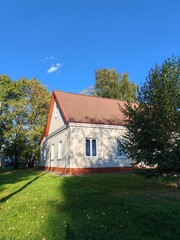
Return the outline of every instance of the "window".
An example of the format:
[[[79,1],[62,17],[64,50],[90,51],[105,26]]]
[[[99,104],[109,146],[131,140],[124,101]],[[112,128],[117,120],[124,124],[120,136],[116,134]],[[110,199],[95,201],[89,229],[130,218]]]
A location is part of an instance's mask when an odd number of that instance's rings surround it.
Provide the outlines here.
[[[127,158],[127,154],[122,147],[122,144],[126,141],[122,139],[117,139],[117,153],[119,157]]]
[[[58,107],[56,103],[55,104],[55,118],[57,118],[58,114]]]
[[[86,139],[86,156],[97,156],[97,147],[96,144],[97,146],[96,141],[97,143],[96,139]]]
[[[51,147],[51,160],[54,160],[54,144],[52,144]]]
[[[90,156],[90,139],[86,139],[86,156]]]
[[[62,141],[59,141],[58,144],[58,160],[61,160],[62,158]]]
[[[92,142],[92,156],[96,156],[96,140],[93,139]]]
[[[41,147],[41,153],[40,157],[41,156],[40,160],[42,161],[40,162],[44,161],[43,153],[44,155],[43,150]]]
[[[46,148],[44,148],[43,156],[43,160],[46,161]]]

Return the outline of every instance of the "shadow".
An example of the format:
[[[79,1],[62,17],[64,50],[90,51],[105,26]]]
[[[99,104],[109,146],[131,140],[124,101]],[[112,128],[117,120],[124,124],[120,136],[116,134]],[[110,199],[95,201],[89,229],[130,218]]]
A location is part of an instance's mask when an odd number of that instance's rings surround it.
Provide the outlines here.
[[[67,224],[65,231],[65,238],[63,239],[68,240],[72,239],[75,240],[77,239],[78,240],[73,230],[69,224]]]
[[[87,127],[75,126],[71,131],[71,144],[70,157],[71,155],[70,164],[71,169],[72,167],[81,169],[85,168],[104,169],[105,171],[111,168],[114,168],[113,171],[121,171],[117,168],[122,168],[122,171],[126,171],[132,167],[131,160],[126,157],[118,156],[118,147],[117,140],[122,138],[125,133],[125,128],[120,126],[120,127],[116,126],[108,127],[105,126],[100,128],[96,127]],[[94,156],[86,156],[85,147],[85,138],[97,139],[96,149],[97,151],[97,156],[93,157]]]
[[[110,240],[108,239],[117,240],[121,239],[126,240],[149,240],[158,239],[160,240],[179,239],[180,233],[180,201],[180,194],[177,189],[170,188],[164,183],[150,179],[146,180],[142,177],[131,174],[101,174],[74,176],[58,176],[54,174],[48,174],[44,173],[39,176],[34,177],[18,191],[21,191],[18,195],[7,202],[3,203],[1,208],[3,214],[1,216],[4,239],[37,239],[68,240]],[[171,193],[176,193],[179,197],[175,198]],[[35,182],[23,191],[26,186],[33,182]]]
[[[59,188],[58,193],[59,197],[54,201],[49,202],[49,206],[55,206],[52,209],[52,214],[49,219],[47,232],[51,231],[51,236],[53,239],[78,240],[82,239],[89,240],[114,240],[119,239],[128,240],[133,239],[137,240],[142,239],[178,239],[180,231],[178,228],[174,228],[174,223],[177,227],[180,223],[180,216],[176,214],[175,209],[179,200],[173,202],[172,198],[168,200],[166,195],[168,191],[177,191],[158,181],[151,180],[146,180],[142,177],[131,174],[96,174],[92,175],[87,175],[63,177],[58,178],[63,182]],[[178,203],[178,208],[180,211],[180,206]],[[163,197],[157,194],[161,193]],[[161,225],[161,231],[158,230]]]
[[[10,185],[18,183],[22,184],[21,183],[21,182],[31,180],[33,176],[35,176],[39,175],[39,173],[36,168],[32,169],[25,169],[17,170],[10,168],[3,168],[5,169],[0,169],[0,193],[4,192],[3,193],[3,195],[7,195],[6,194],[6,190],[10,191],[8,186],[10,183]],[[14,187],[17,188],[17,186]],[[6,196],[2,196],[4,197]]]
[[[83,101],[76,105],[76,109],[78,113],[74,112],[73,116],[70,116],[69,119],[70,122],[89,123],[92,124],[100,124],[119,125],[124,125],[124,122],[125,118],[123,114],[122,110],[124,107],[126,102],[117,100],[113,100],[113,102],[108,100],[106,103],[106,109],[104,104],[102,104],[101,99],[98,100],[101,100],[97,102],[97,98],[96,101],[92,106],[90,101],[87,103]],[[84,112],[83,113],[83,114],[80,113]]]
[[[32,178],[32,175],[37,176],[35,175],[39,175],[39,173],[36,168],[34,169],[28,169],[16,170],[13,168],[14,169],[10,169],[6,168],[8,169],[0,169],[0,181],[1,185],[6,184],[14,184],[21,181],[26,180],[29,178]],[[20,172],[21,174],[18,173]]]
[[[6,201],[12,197],[13,196],[20,192],[32,183],[47,173],[45,171],[44,173],[36,177],[27,183],[22,187],[20,188],[16,191],[0,199],[0,203],[2,203]]]
[[[179,199],[173,199],[167,195],[170,191],[177,192],[173,188],[153,179],[147,179],[131,174],[95,174],[91,175],[69,176],[59,177],[59,186],[50,201],[47,200],[48,209],[50,209],[46,229],[47,238],[61,240],[117,240],[121,239],[126,240],[147,240],[158,239],[160,240],[179,239],[180,233],[180,213],[177,218],[177,213],[180,209]],[[116,128],[112,126],[108,127],[104,125],[101,129],[95,126],[91,127],[75,126],[71,131],[71,139],[70,160],[66,166],[72,168],[74,167],[79,168],[131,167],[131,161],[127,159],[117,157],[117,139],[122,138],[126,129],[120,126]],[[85,153],[85,138],[97,139],[97,157],[87,157]],[[119,120],[113,117],[109,119],[102,119],[102,122],[114,123]],[[91,122],[96,123],[96,118],[86,119]]]

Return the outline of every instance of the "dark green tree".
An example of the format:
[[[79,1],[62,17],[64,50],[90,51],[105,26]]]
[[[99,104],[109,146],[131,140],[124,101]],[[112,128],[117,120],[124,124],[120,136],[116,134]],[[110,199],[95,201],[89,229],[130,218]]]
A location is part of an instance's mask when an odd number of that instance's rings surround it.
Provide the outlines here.
[[[179,179],[180,169],[180,58],[173,57],[163,62],[162,66],[156,65],[154,69],[151,69],[144,85],[139,89],[137,99],[139,105],[129,102],[127,105],[124,113],[128,120],[126,126],[128,131],[125,137],[127,141],[124,146],[130,158],[133,159],[135,165],[140,164],[145,166],[151,166],[156,167],[148,170],[143,168],[143,173],[149,175],[154,175],[158,176],[166,174],[172,175],[176,175],[178,180],[178,188],[180,185]]]
[[[37,79],[33,79],[29,80],[22,78],[17,81],[13,81],[8,77],[4,75],[0,75],[0,90],[1,112],[0,121],[1,119],[0,131],[1,137],[0,141],[2,150],[4,154],[14,160],[16,168],[18,168],[19,162],[23,161],[27,162],[29,166],[33,166],[34,161],[39,159],[39,147],[38,142],[47,118],[50,97],[50,93],[46,89],[46,88],[39,83]]]
[[[123,100],[128,101],[126,100],[134,101],[136,98],[137,86],[129,81],[127,73],[123,74],[121,74],[117,73],[116,69],[112,69],[104,68],[105,69],[100,69],[95,72],[95,76],[96,80],[94,88],[93,86],[92,86],[88,88],[88,89],[81,92],[82,94],[94,96],[98,96],[107,98]]]

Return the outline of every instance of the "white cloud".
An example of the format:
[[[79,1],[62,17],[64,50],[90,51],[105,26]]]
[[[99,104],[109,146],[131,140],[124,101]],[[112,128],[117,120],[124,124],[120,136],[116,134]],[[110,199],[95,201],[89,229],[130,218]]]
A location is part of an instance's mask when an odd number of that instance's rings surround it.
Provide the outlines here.
[[[48,57],[47,55],[44,59],[45,60],[56,60],[57,58],[53,56]]]
[[[54,72],[58,70],[61,66],[61,64],[59,63],[57,63],[53,65],[48,69],[47,73],[49,73],[49,74]]]

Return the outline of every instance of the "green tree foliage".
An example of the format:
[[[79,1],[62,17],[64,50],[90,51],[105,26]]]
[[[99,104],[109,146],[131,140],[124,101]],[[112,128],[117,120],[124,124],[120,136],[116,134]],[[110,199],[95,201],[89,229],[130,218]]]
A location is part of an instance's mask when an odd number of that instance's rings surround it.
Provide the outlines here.
[[[120,90],[119,81],[119,75],[116,71],[115,69],[101,69],[96,71],[96,86],[95,84],[96,91],[98,96],[115,99],[119,99],[121,94],[119,90]]]
[[[128,101],[126,100],[134,101],[136,97],[137,87],[135,84],[130,82],[128,78],[128,74],[127,73],[123,74],[116,73],[116,69],[111,69],[103,68],[105,69],[100,69],[95,72],[96,77],[95,75],[96,81],[95,86],[92,86],[88,88],[88,89],[81,92],[82,94],[94,96],[98,96],[107,98],[123,100]]]
[[[129,156],[133,159],[135,164],[139,164],[143,163],[149,166],[156,166],[156,168],[148,171],[142,171],[146,174],[155,175],[157,176],[167,174],[179,176],[180,172],[180,58],[171,57],[173,58],[167,60],[160,66],[156,65],[155,68],[150,71],[145,83],[139,90],[137,98],[139,105],[135,105],[131,103],[127,104],[126,108],[124,112],[128,120],[126,125],[128,131],[125,137],[128,141],[124,146]]]
[[[50,99],[50,94],[45,87],[40,84],[36,78],[29,80],[22,78],[17,81],[12,81],[9,77],[5,75],[0,75],[0,91],[1,113],[0,120],[1,124],[0,129],[1,138],[0,141],[1,147],[6,155],[15,161],[16,168],[18,167],[18,163],[23,160],[27,162],[29,166],[33,165],[34,161],[39,159],[39,147],[38,142],[47,118],[48,111]]]
[[[10,85],[12,81],[11,80],[8,76],[4,75],[3,74],[0,78],[0,150],[1,150],[3,145],[4,139],[4,132],[6,128],[7,130],[8,124],[7,118],[5,122],[5,112],[7,111],[8,107],[6,99],[10,99],[11,97]]]

